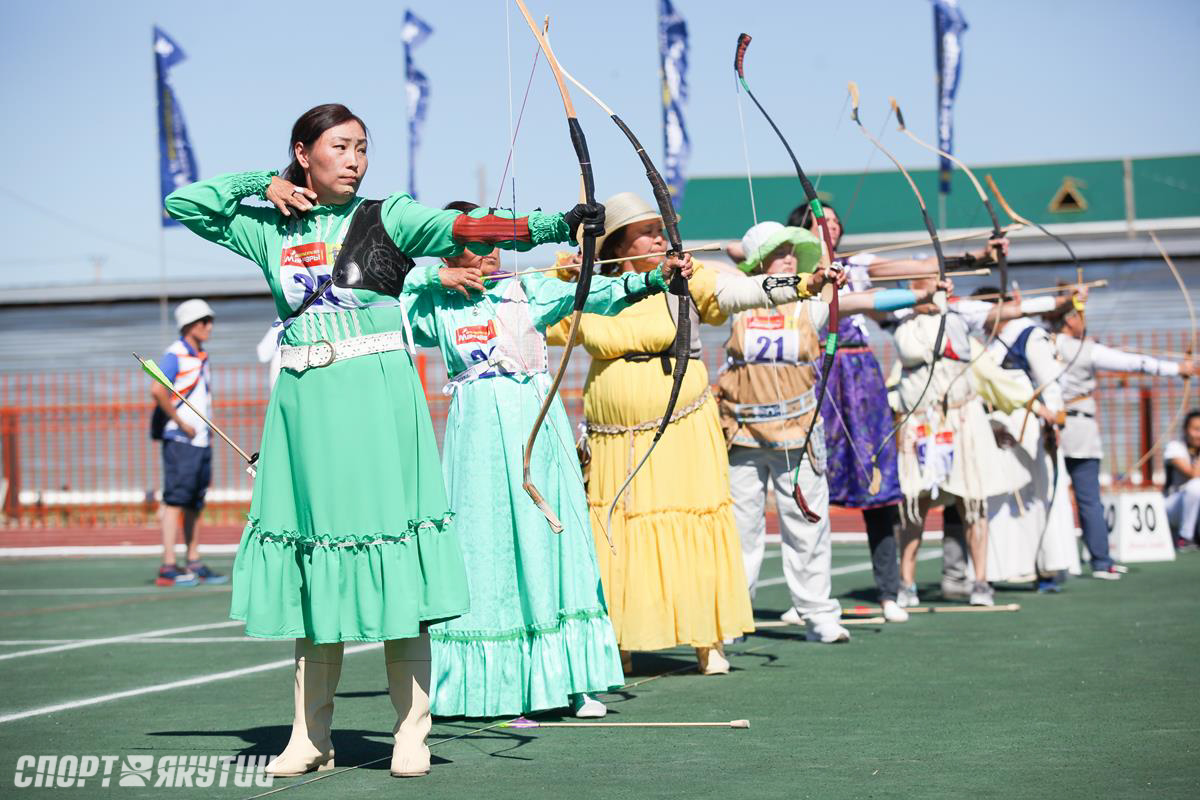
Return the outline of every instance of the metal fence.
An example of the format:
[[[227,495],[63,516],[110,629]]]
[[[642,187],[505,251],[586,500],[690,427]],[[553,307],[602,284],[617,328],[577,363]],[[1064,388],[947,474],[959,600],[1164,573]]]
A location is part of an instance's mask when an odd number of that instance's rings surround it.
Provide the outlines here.
[[[0,375],[0,453],[3,526],[101,526],[139,524],[149,521],[155,513],[161,477],[159,446],[148,437],[151,406],[148,381],[136,367],[120,372],[106,370]],[[1157,452],[1135,475],[1122,475],[1159,436],[1180,405],[1185,385],[1179,379],[1129,375],[1101,375],[1098,396],[1105,447],[1105,481],[1143,486],[1161,479],[1161,457]],[[214,421],[248,452],[256,450],[270,388],[267,370],[257,366],[213,367]],[[242,520],[250,499],[251,481],[237,455],[222,443],[215,441],[213,483],[206,512],[209,522],[232,523]],[[417,361],[440,442],[450,399],[440,392],[446,376],[440,358],[420,355]],[[1110,339],[1105,343],[1140,353],[1180,353],[1186,348],[1185,333],[1150,333]],[[582,420],[582,389],[589,365],[586,357],[572,361],[560,392],[573,422]],[[714,379],[724,352],[706,347],[706,365]],[[890,341],[882,340],[878,352],[887,370],[893,355]]]

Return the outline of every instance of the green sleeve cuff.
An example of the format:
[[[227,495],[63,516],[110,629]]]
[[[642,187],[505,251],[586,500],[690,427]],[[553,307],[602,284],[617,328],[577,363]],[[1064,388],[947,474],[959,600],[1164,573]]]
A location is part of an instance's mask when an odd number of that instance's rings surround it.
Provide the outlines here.
[[[534,245],[550,243],[569,243],[573,245],[577,244],[572,237],[572,233],[568,229],[562,213],[546,213],[538,211],[533,211],[528,216],[528,221],[531,239]]]
[[[257,196],[264,201],[267,199],[265,193],[273,177],[279,174],[275,169],[271,171],[256,171],[240,173],[233,177],[231,189],[235,197],[239,199],[251,196]]]
[[[647,279],[648,284],[652,285],[664,292],[668,290],[668,284],[664,277],[662,267],[658,266],[648,274]]]

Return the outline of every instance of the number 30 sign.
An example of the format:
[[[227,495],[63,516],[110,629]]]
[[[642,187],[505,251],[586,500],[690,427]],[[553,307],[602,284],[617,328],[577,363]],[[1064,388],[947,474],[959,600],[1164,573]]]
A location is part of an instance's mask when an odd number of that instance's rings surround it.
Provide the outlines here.
[[[1113,558],[1119,562],[1170,561],[1176,559],[1162,495],[1157,492],[1121,492],[1104,494],[1102,498]]]

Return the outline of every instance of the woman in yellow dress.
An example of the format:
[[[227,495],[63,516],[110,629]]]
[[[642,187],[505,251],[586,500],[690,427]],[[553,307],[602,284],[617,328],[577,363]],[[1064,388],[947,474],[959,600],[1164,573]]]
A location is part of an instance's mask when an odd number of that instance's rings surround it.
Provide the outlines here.
[[[681,645],[694,646],[702,674],[728,673],[720,642],[753,631],[753,618],[730,496],[727,450],[707,370],[700,358],[699,322],[718,326],[738,310],[792,302],[818,291],[828,276],[824,270],[800,277],[798,284],[764,291],[764,276],[751,277],[696,263],[690,285],[692,332],[691,358],[671,422],[651,457],[619,499],[608,528],[616,552],[611,551],[603,533],[611,504],[627,476],[644,455],[665,410],[672,383],[671,349],[675,338],[677,303],[665,295],[633,306],[612,317],[583,315],[578,339],[593,359],[583,392],[591,455],[588,494],[600,571],[614,627],[628,672],[629,652],[658,650]],[[606,200],[607,235],[597,241],[600,260],[635,257],[614,266],[614,272],[648,272],[657,266],[666,247],[659,210],[630,192]],[[568,326],[564,322],[549,332],[551,344],[564,344]]]

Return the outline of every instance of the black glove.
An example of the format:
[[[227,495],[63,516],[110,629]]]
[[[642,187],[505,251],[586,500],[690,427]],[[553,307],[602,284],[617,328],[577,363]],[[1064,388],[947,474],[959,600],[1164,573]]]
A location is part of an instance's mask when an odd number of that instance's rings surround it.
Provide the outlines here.
[[[589,235],[593,237],[598,237],[604,235],[605,209],[601,203],[579,203],[563,215],[566,224],[573,237],[582,222],[583,228],[583,235]]]

